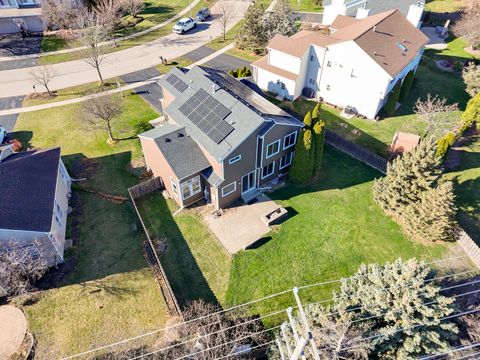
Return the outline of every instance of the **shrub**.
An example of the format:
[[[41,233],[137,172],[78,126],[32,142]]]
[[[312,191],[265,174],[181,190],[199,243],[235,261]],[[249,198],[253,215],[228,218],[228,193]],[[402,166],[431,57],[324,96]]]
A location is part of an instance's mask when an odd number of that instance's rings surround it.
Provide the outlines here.
[[[299,137],[295,149],[295,154],[292,165],[290,171],[290,178],[294,183],[299,184],[306,184],[312,179],[313,175],[313,166],[314,148],[314,144],[312,140],[312,131],[309,129],[299,131]]]
[[[236,70],[229,70],[228,73],[235,78],[240,78],[247,77],[251,76],[251,70],[248,68],[244,66],[245,67],[234,69]]]
[[[385,112],[388,116],[392,116],[395,113],[397,104],[399,99],[402,86],[401,82],[399,81],[398,80],[396,84],[390,93],[388,97],[387,101],[384,107]]]
[[[454,132],[448,132],[447,134],[438,140],[437,144],[437,148],[436,155],[441,158],[445,157],[446,154],[449,149],[454,143],[456,139],[456,137]]]
[[[403,82],[400,94],[399,99],[400,102],[404,102],[407,98],[414,81],[415,75],[414,71],[412,69],[406,76]]]

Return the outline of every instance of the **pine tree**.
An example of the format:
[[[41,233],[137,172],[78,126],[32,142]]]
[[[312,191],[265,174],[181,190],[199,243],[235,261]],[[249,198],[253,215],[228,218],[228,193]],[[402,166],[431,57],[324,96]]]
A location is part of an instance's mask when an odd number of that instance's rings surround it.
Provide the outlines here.
[[[392,116],[395,113],[400,95],[402,85],[400,81],[397,81],[396,85],[394,87],[388,96],[388,98],[384,108],[385,111],[388,116]]]
[[[414,81],[415,74],[413,70],[411,70],[406,76],[404,79],[399,97],[399,101],[402,103],[406,100],[409,94]]]
[[[236,46],[240,49],[244,49],[254,51],[261,49],[263,49],[268,40],[266,37],[265,30],[263,24],[263,20],[265,12],[263,7],[252,5],[250,5],[246,12],[243,23],[237,34],[236,41]]]
[[[375,200],[387,214],[394,215],[399,212],[406,206],[419,200],[423,192],[427,191],[434,187],[442,173],[441,163],[441,159],[437,157],[436,152],[437,145],[433,139],[424,139],[417,147],[414,151],[406,153],[397,158],[387,165],[387,176],[374,181],[373,192]]]
[[[466,109],[462,115],[462,123],[463,121],[462,131],[464,131],[469,128],[474,121],[479,122],[480,120],[480,93],[473,97],[475,98],[470,99],[467,105]]]
[[[321,103],[317,103],[314,108],[312,112],[313,125],[314,123],[314,126],[316,122],[319,121],[320,112],[321,108]]]
[[[314,124],[313,129],[314,138],[315,142],[314,167],[313,172],[314,176],[317,174],[321,167],[321,163],[323,158],[323,154],[325,138],[326,126],[325,122],[323,120],[319,120]]]
[[[377,358],[388,359],[411,359],[430,354],[440,353],[449,347],[449,340],[453,338],[458,331],[457,326],[451,322],[440,320],[454,312],[453,299],[441,295],[439,286],[432,282],[426,280],[435,276],[433,270],[415,260],[404,261],[400,260],[382,266],[377,264],[369,265],[362,265],[353,277],[343,280],[339,291],[334,293],[334,307],[340,312],[348,309],[354,316],[354,320],[370,323],[372,330],[363,336],[370,337]]]
[[[312,139],[312,134],[311,130],[307,129],[305,130],[301,130],[296,145],[295,150],[295,154],[291,168],[289,173],[290,178],[294,183],[301,184],[306,184],[312,179],[313,175],[313,159],[314,145]]]
[[[455,197],[452,182],[448,181],[441,184],[437,187],[423,193],[419,201],[408,206],[403,213],[401,219],[401,223],[406,231],[412,236],[420,240],[429,242],[444,241],[454,241],[456,223],[455,218],[457,209],[455,203]]]
[[[272,12],[268,12],[264,18],[263,25],[267,39],[268,40],[272,39],[276,35],[278,34],[286,36],[291,36],[297,32],[297,25],[295,24],[294,15],[292,10],[290,6],[289,0],[278,0]]]
[[[304,119],[304,123],[307,129],[312,129],[312,115],[310,111],[308,111],[305,116]]]

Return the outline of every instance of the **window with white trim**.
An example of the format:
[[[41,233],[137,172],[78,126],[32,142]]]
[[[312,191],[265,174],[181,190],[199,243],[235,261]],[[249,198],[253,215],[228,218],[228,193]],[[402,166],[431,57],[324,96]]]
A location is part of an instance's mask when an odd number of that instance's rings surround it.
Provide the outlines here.
[[[292,132],[294,133],[289,134],[284,137],[284,143],[283,148],[284,150],[289,148],[295,145],[296,142],[297,132]]]
[[[224,197],[236,191],[236,182],[231,182],[233,183],[229,184],[222,188],[222,197]]]
[[[69,176],[65,168],[63,162],[61,162],[59,167],[59,171],[64,182],[67,187],[68,185]]]
[[[181,187],[182,197],[184,200],[189,198],[201,192],[200,176],[197,176],[193,178],[182,183],[181,182]]]
[[[172,190],[175,196],[178,196],[177,188],[177,184],[175,180],[172,178],[170,178],[171,182]]]
[[[241,155],[238,155],[234,157],[230,159],[229,160],[229,164],[233,164],[241,160]]]
[[[352,68],[351,73],[351,77],[355,78],[358,77],[358,73],[356,69]]]
[[[273,174],[274,173],[275,165],[275,161],[263,167],[262,172],[262,179],[263,179]]]
[[[293,157],[293,152],[291,152],[283,156],[280,160],[280,164],[279,169],[282,169],[290,165],[291,165]]]
[[[331,90],[331,86],[329,85],[327,85],[326,90],[329,91]]]
[[[309,84],[312,85],[316,84],[315,83],[315,80],[312,78],[309,79]]]
[[[310,56],[310,61],[314,62],[313,61],[315,60],[315,56],[313,55]]]
[[[63,217],[63,213],[58,203],[56,203],[56,212],[60,219],[64,218]]]
[[[331,61],[328,61],[327,63],[327,67],[331,67],[332,64]]]
[[[266,154],[266,158],[268,158],[277,154],[280,150],[280,140],[278,140],[272,143],[267,146]]]

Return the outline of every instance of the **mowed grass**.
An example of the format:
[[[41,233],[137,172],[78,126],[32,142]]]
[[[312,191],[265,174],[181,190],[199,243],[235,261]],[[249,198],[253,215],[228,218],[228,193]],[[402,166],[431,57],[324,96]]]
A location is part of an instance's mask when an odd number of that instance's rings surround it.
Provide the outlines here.
[[[171,285],[181,306],[185,305],[190,301],[200,298],[212,302],[224,304],[225,300],[225,294],[229,278],[231,259],[227,251],[203,223],[194,210],[184,210],[174,216],[171,215],[179,208],[172,200],[165,200],[162,195],[158,193],[139,200],[138,205],[147,226],[154,236],[160,239],[166,239],[168,246],[168,251],[160,258],[169,279]]]
[[[80,200],[80,207],[74,207],[78,217],[78,242],[68,253],[68,257],[75,256],[77,260],[72,273],[63,279],[58,288],[45,291],[39,302],[23,306],[29,321],[29,326],[38,341],[37,353],[40,359],[58,358],[161,327],[167,319],[168,311],[151,272],[143,257],[141,245],[143,234],[133,226],[137,221],[130,203],[116,204],[92,194],[76,189],[75,194]],[[139,157],[141,153],[139,141],[133,136],[148,126],[149,121],[158,115],[137,95],[124,97],[125,106],[123,112],[115,122],[114,131],[118,137],[130,139],[121,141],[116,145],[107,145],[105,133],[84,130],[78,119],[80,104],[22,114],[17,121],[15,136],[31,147],[44,148],[58,146],[62,147],[62,157],[70,171],[77,160],[87,161],[94,166],[93,177],[80,185],[90,189],[118,195],[127,195],[126,188],[140,181],[127,170],[131,160]],[[153,340],[148,338],[144,342]]]
[[[258,249],[243,251],[234,256],[227,297],[229,305],[238,304],[297,286],[307,285],[339,278],[353,274],[361,263],[383,263],[400,257],[406,259],[414,257],[421,259],[430,259],[442,257],[446,249],[445,245],[426,246],[416,243],[407,238],[396,223],[385,215],[373,201],[371,192],[372,180],[380,174],[363,164],[327,146],[320,178],[315,183],[304,187],[289,185],[271,193],[270,197],[288,209],[291,216],[279,229],[268,234],[271,239]],[[256,310],[263,313],[293,305],[293,295],[289,293],[259,304]],[[331,292],[338,284],[328,286],[314,287],[301,292],[302,299],[306,302],[331,298]]]
[[[426,5],[425,7],[428,11],[441,13],[446,12],[453,12],[457,11],[461,8],[463,0],[427,0]]]

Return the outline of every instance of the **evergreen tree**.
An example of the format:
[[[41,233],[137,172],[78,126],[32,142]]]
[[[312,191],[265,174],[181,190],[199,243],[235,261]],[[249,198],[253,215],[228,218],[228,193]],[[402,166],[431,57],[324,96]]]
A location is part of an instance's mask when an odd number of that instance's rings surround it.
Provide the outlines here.
[[[400,81],[397,81],[396,85],[394,87],[388,96],[388,98],[384,108],[385,111],[388,116],[392,116],[395,113],[398,101],[399,101],[400,94],[402,85]]]
[[[444,241],[455,241],[455,231],[456,223],[455,218],[456,214],[455,197],[452,182],[448,181],[441,184],[437,187],[423,193],[419,201],[408,206],[403,213],[401,222],[405,230],[412,236],[420,240],[429,242]]]
[[[312,179],[313,175],[313,159],[314,145],[312,139],[312,131],[309,129],[305,129],[299,131],[299,137],[296,144],[295,151],[295,155],[293,159],[292,165],[290,169],[289,175],[292,182],[299,184],[306,184]]]
[[[265,12],[262,6],[250,5],[246,12],[243,23],[237,34],[236,41],[236,46],[240,49],[255,51],[261,49],[263,49],[268,40],[265,31],[263,24],[263,20]]]
[[[320,120],[315,123],[313,127],[313,131],[315,143],[314,165],[313,174],[316,175],[320,169],[323,157],[324,145],[325,139],[326,125],[323,120]]]
[[[480,93],[473,97],[475,98],[470,99],[467,105],[466,109],[462,115],[462,123],[463,121],[462,131],[465,131],[474,121],[479,122],[480,120]]]
[[[312,116],[310,111],[308,111],[305,116],[304,119],[304,123],[307,129],[312,129]]]
[[[404,79],[399,97],[399,101],[402,103],[406,100],[409,94],[409,93],[414,81],[415,74],[413,70],[411,70],[406,76]]]
[[[321,103],[320,102],[316,104],[312,112],[313,125],[314,124],[319,120],[319,119],[321,107]]]
[[[374,199],[387,214],[394,215],[400,211],[406,206],[419,200],[423,192],[427,191],[434,187],[442,173],[441,159],[436,156],[437,143],[431,138],[423,140],[412,152],[405,153],[388,164],[386,177],[375,180],[373,187]]]
[[[430,281],[425,281],[435,276],[433,270],[419,263],[414,259],[407,261],[400,260],[381,266],[377,264],[369,265],[362,265],[353,277],[343,280],[339,291],[334,293],[334,306],[339,313],[347,310],[354,315],[354,320],[370,323],[372,330],[363,336],[370,337],[377,358],[388,359],[410,359],[431,354],[444,352],[449,346],[449,342],[458,331],[457,326],[451,322],[440,320],[454,312],[453,299],[441,295],[439,286]]]
[[[294,15],[288,0],[278,0],[272,12],[268,12],[264,18],[263,25],[267,41],[271,39],[276,35],[281,34],[279,35],[290,36],[296,33],[298,29],[294,19]]]

